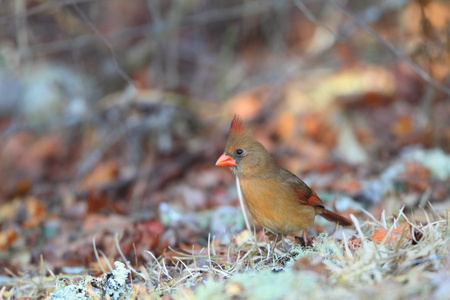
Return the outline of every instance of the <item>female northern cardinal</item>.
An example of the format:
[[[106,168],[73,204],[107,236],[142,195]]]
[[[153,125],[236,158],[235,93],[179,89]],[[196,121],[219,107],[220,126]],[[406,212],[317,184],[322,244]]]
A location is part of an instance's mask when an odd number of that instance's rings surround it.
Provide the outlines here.
[[[230,126],[230,132],[224,153],[217,160],[216,165],[230,167],[230,169],[239,179],[241,190],[249,211],[257,222],[274,234],[279,235],[285,235],[307,229],[312,223],[316,215],[320,215],[326,219],[345,226],[352,225],[351,221],[326,209],[317,194],[300,179],[289,171],[276,165],[272,158],[263,145],[256,140],[252,134],[243,124],[239,117],[235,115]]]

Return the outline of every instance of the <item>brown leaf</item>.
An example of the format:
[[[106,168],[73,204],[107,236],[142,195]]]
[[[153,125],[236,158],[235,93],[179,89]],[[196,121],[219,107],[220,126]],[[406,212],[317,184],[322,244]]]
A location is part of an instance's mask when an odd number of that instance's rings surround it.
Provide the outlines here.
[[[150,221],[142,222],[139,225],[138,223],[138,228],[142,229],[140,230],[144,230],[148,233],[154,235],[159,235],[163,233],[164,231],[164,227],[160,221],[160,220],[155,219]]]
[[[60,138],[55,136],[50,135],[42,138],[36,141],[32,146],[29,153],[30,157],[31,157],[37,161],[44,161],[50,158],[58,156],[62,151],[62,144]]]
[[[404,116],[400,116],[398,120],[397,119],[391,127],[391,131],[395,136],[400,137],[410,134],[413,131],[414,127],[414,122],[411,117],[412,116],[405,115]]]
[[[308,270],[321,274],[327,274],[330,272],[327,268],[323,262],[323,258],[319,256],[313,258],[306,256],[308,257],[303,257],[297,260],[293,266],[294,270]]]
[[[314,139],[313,140],[331,147],[335,145],[337,140],[337,134],[335,130],[328,124],[328,120],[325,118],[323,114],[307,114],[302,117],[301,122],[301,128],[303,133],[310,138]]]
[[[20,179],[16,182],[15,183],[15,187],[12,195],[10,196],[15,197],[22,197],[28,194],[31,189],[33,185],[29,180],[25,179]]]
[[[96,166],[87,176],[82,182],[81,187],[87,189],[91,189],[97,186],[103,185],[108,183],[117,178],[119,172],[119,168],[116,162],[112,161],[107,162],[103,162]]]
[[[337,191],[342,191],[347,193],[353,195],[357,193],[361,190],[361,183],[359,180],[353,179],[349,179],[339,178],[330,183],[330,189]]]
[[[29,197],[26,201],[26,206],[27,218],[23,225],[26,228],[32,228],[37,226],[41,224],[46,218],[46,211],[45,207],[37,198],[33,197]]]
[[[402,173],[398,175],[396,180],[400,182],[404,182],[408,189],[420,192],[424,192],[430,185],[429,179],[431,174],[430,170],[419,163],[415,162],[407,162],[405,168],[405,169]]]
[[[87,213],[91,214],[92,213],[97,213],[100,211],[104,208],[108,206],[108,198],[103,193],[93,192],[89,192],[86,198],[87,208]]]

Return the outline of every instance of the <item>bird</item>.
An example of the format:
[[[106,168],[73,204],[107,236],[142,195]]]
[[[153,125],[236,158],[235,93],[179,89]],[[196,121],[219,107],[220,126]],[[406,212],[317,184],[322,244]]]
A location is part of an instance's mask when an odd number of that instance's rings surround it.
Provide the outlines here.
[[[275,236],[275,244],[279,236],[283,237],[290,234],[302,231],[307,234],[307,230],[314,221],[316,215],[320,215],[326,219],[344,226],[353,225],[350,220],[325,208],[324,204],[315,191],[293,173],[277,165],[265,147],[257,141],[253,134],[244,124],[238,115],[234,115],[230,126],[230,130],[224,153],[217,159],[216,166],[229,167],[232,173],[238,177],[241,191],[247,207],[253,218],[270,233]]]

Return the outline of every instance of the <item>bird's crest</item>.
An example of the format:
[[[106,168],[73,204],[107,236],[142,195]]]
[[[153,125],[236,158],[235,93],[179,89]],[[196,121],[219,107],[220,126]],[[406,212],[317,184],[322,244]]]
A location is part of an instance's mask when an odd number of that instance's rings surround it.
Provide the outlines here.
[[[234,135],[239,135],[243,133],[246,129],[245,125],[243,124],[242,120],[239,116],[235,114],[232,120],[230,127],[230,133]]]
[[[251,132],[242,121],[242,120],[238,115],[234,115],[230,127],[230,131],[228,140],[227,145],[228,148],[233,148],[244,145],[248,145],[248,143],[254,141],[254,138],[252,133]]]

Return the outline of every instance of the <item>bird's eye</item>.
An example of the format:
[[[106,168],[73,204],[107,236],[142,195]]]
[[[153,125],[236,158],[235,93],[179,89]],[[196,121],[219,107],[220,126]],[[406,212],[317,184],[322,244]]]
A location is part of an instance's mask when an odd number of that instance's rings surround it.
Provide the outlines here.
[[[243,149],[238,149],[234,152],[236,152],[236,154],[241,155],[245,152],[244,151]]]

